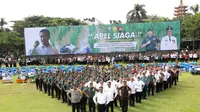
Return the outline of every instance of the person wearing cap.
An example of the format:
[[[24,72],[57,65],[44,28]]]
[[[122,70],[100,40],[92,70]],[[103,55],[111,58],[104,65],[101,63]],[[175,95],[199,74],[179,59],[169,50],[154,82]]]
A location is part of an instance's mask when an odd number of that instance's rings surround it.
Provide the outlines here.
[[[109,112],[109,106],[111,108],[111,112],[113,112],[114,111],[113,106],[113,102],[114,100],[117,96],[117,90],[113,88],[111,88],[111,82],[108,82],[108,84],[107,88],[104,89],[104,92],[107,94],[108,98],[108,104],[106,108],[108,109],[106,109],[107,111],[108,112]]]
[[[157,37],[153,35],[153,32],[150,28],[147,33],[148,35],[142,42],[142,43],[141,47],[146,49],[146,51],[154,51],[159,50],[160,41]]]
[[[142,92],[143,88],[145,85],[145,83],[144,82],[140,80],[140,76],[138,76],[138,81],[136,83],[136,101],[137,103],[141,103]]]
[[[93,100],[95,104],[98,104],[98,112],[105,112],[106,106],[107,104],[108,106],[108,102],[109,103],[107,94],[103,92],[103,87],[100,87],[99,90],[99,92],[94,95]]]
[[[77,86],[77,84],[74,84],[73,89],[70,89],[67,93],[67,97],[71,100],[72,106],[72,112],[75,112],[76,109],[77,111],[78,112],[80,111],[79,105],[80,107],[80,101],[82,97],[82,93],[80,91]],[[69,95],[70,93],[71,95],[72,96]]]
[[[178,48],[177,42],[177,38],[173,36],[172,35],[173,28],[169,26],[169,28],[168,26],[166,30],[167,34],[167,35],[162,38],[161,43],[160,50],[177,50]]]
[[[121,89],[121,100],[120,98],[121,102],[122,112],[127,112],[128,110],[128,101],[130,94],[131,90],[128,86],[126,80],[123,81],[123,86],[122,86],[117,90],[120,91]]]

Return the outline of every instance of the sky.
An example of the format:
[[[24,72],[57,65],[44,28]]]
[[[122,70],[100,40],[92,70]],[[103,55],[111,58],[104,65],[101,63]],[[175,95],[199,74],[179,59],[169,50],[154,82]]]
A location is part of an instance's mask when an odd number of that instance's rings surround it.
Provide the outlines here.
[[[105,24],[109,24],[109,20],[120,20],[124,23],[126,20],[126,16],[127,12],[134,8],[134,5],[138,3],[140,4],[144,4],[148,15],[158,15],[160,16],[172,18],[174,14],[174,7],[178,6],[180,4],[180,0],[1,0],[0,13],[0,18],[4,18],[8,22],[12,20],[21,20],[25,17],[33,15],[41,15],[53,17],[72,17],[74,18],[84,20],[82,19],[90,17],[88,18],[94,17],[101,21]],[[200,0],[183,0],[184,5],[191,6],[196,4],[200,4]],[[11,24],[12,23],[7,24],[10,26]]]

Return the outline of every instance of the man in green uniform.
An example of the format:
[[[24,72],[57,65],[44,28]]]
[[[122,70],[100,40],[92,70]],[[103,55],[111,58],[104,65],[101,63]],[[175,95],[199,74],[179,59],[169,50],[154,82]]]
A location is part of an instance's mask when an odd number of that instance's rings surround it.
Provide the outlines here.
[[[152,71],[149,72],[150,76],[149,74],[147,81],[148,79],[148,97],[150,94],[150,89],[152,92],[152,96],[154,96],[154,88],[155,90],[154,86],[154,82],[155,78],[153,74],[152,76]]]
[[[62,103],[65,103],[66,101],[66,94],[65,90],[66,90],[65,84],[67,84],[67,79],[66,81],[62,80],[61,84],[61,88],[62,92],[61,90],[62,96]]]
[[[39,86],[41,92],[42,90],[43,80],[43,76],[44,74],[41,70],[39,78]]]
[[[146,99],[146,94],[148,85],[147,81],[147,77],[146,77],[145,73],[143,73],[143,77],[140,79],[145,83],[142,93],[142,99]]]
[[[90,87],[87,88],[86,91],[85,91],[88,98],[89,104],[89,112],[95,112],[96,108],[95,109],[95,104],[93,100],[93,98],[95,94],[95,93],[97,90],[94,86],[93,88],[93,83],[90,83]]]
[[[50,96],[51,84],[51,80],[52,74],[50,74],[46,80],[47,84],[47,88],[48,96]]]
[[[142,43],[141,47],[146,49],[146,51],[152,51],[159,50],[160,41],[157,37],[153,35],[153,32],[150,28],[150,31],[149,29],[147,33],[148,35],[142,42]]]
[[[38,90],[39,86],[39,74],[37,70],[36,72],[36,87]]]
[[[44,93],[47,93],[47,83],[48,73],[45,73],[43,77],[43,83]]]

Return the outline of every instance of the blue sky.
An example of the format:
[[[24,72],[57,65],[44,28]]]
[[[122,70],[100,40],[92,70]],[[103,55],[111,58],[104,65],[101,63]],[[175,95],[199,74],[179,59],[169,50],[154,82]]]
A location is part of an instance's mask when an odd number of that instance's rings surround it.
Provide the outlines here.
[[[111,20],[120,20],[123,22],[127,21],[126,20],[125,16],[129,10],[133,9],[134,5],[134,4],[138,3],[140,4],[144,4],[146,10],[149,15],[155,14],[161,16],[172,18],[174,13],[174,7],[179,5],[180,1],[181,0],[3,0],[2,2],[1,0],[0,14],[0,18],[4,18],[8,21],[13,20],[19,20],[24,18],[25,17],[33,15],[41,15],[53,17],[73,17],[81,20],[84,18],[91,17],[95,17],[102,21],[103,23],[108,24],[110,19]],[[200,0],[183,0],[184,4],[189,6],[193,5],[198,4],[200,5]]]

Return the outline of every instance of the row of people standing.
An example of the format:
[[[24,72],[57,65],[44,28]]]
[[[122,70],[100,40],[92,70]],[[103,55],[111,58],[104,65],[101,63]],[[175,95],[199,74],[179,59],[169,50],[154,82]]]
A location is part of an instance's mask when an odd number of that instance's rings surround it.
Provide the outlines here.
[[[48,96],[52,96],[54,99],[54,92],[56,93],[56,97],[59,101],[62,96],[62,103],[67,103],[68,105],[72,105],[72,111],[75,112],[75,108],[77,111],[86,112],[86,105],[88,100],[89,112],[95,112],[96,108],[95,104],[97,104],[98,110],[100,112],[108,111],[110,107],[112,112],[114,111],[113,105],[114,106],[118,107],[117,101],[119,100],[120,105],[119,105],[123,112],[127,112],[128,108],[128,99],[131,106],[135,106],[135,102],[140,104],[142,99],[146,99],[146,93],[154,95],[159,92],[165,90],[169,87],[172,87],[172,84],[176,85],[178,79],[179,73],[179,68],[173,68],[166,70],[164,70],[168,67],[160,68],[158,66],[158,69],[152,70],[152,68],[145,68],[141,69],[137,67],[126,77],[119,76],[116,78],[120,80],[116,81],[114,78],[110,77],[106,80],[102,78],[101,80],[96,82],[91,76],[79,81],[72,79],[81,79],[83,78],[72,74],[67,74],[67,75],[60,71],[60,72],[46,73],[41,70],[41,72],[36,74],[36,86],[40,91],[44,90],[44,93],[48,93]],[[84,74],[87,75],[87,72],[84,72]],[[102,73],[98,75],[103,75],[103,73]],[[147,69],[145,70],[142,72],[143,69]]]

